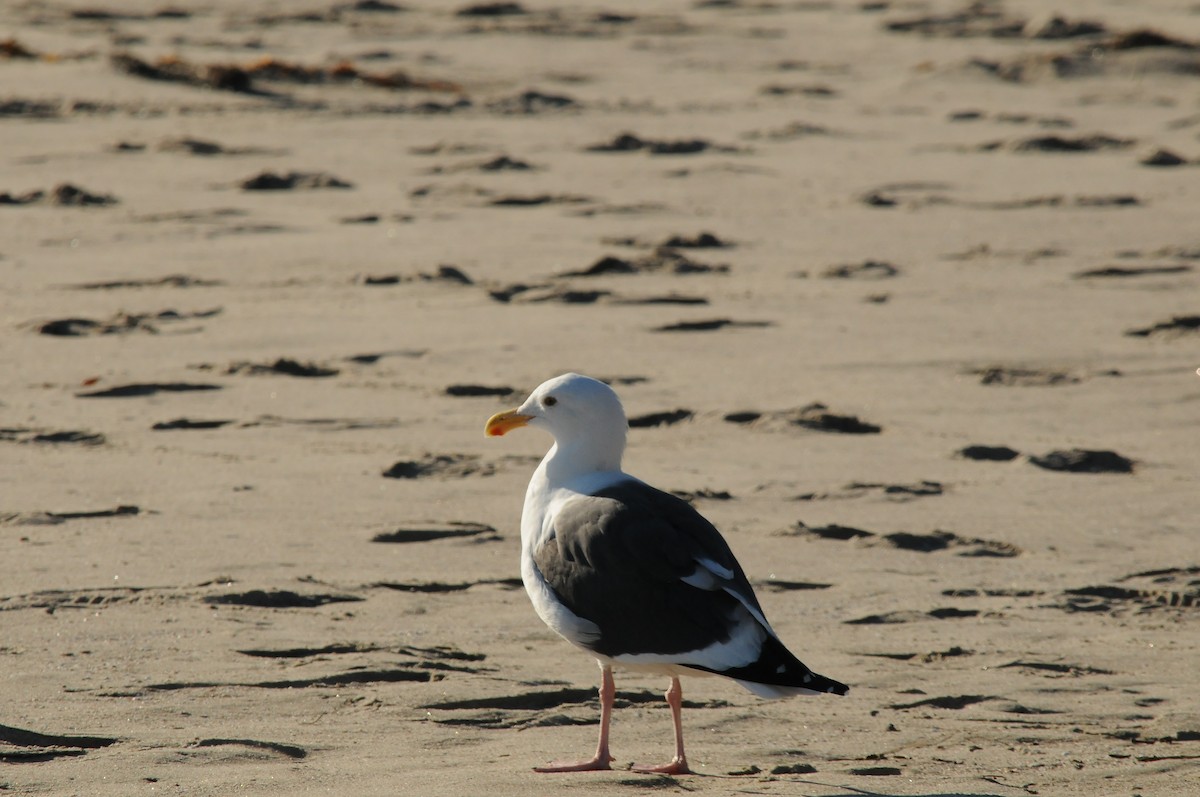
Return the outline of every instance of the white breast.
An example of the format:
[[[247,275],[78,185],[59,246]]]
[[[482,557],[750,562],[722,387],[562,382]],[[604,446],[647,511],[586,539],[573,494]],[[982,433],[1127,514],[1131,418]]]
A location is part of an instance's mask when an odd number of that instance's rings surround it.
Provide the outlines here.
[[[543,461],[535,471],[528,487],[522,515],[521,532],[522,541],[521,570],[522,580],[537,614],[549,627],[569,642],[585,648],[600,637],[599,628],[589,620],[577,616],[560,603],[534,563],[533,554],[553,534],[553,519],[559,508],[568,501],[581,495],[589,495],[613,483],[630,477],[619,471],[595,473],[576,479],[564,486],[551,486],[545,474],[547,460]]]

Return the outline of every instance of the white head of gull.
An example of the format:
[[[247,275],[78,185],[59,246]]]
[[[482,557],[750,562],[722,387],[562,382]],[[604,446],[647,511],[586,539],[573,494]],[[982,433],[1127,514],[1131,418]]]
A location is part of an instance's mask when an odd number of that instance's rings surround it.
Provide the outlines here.
[[[562,485],[574,479],[597,473],[618,473],[625,448],[628,425],[623,407],[617,394],[606,383],[573,373],[557,377],[540,385],[521,406],[508,413],[502,413],[489,421],[487,435],[501,435],[512,428],[525,425],[545,429],[556,441],[544,461],[554,468],[547,475],[552,483]]]
[[[763,698],[825,693],[846,694],[847,686],[813,672],[788,651],[770,626],[748,580],[720,533],[685,501],[647,485],[620,470],[628,426],[623,406],[612,388],[598,380],[570,372],[541,384],[519,407],[490,417],[484,431],[490,437],[526,426],[548,430],[555,441],[530,480],[522,515],[522,579],[537,614],[559,635],[596,658],[601,668],[601,729],[596,754],[589,760],[536,768],[539,773],[610,769],[609,730],[614,695],[613,666],[660,673],[671,678],[666,697],[674,719],[675,757],[662,766],[633,766],[636,771],[681,774],[689,772],[682,739],[680,674],[726,676]]]

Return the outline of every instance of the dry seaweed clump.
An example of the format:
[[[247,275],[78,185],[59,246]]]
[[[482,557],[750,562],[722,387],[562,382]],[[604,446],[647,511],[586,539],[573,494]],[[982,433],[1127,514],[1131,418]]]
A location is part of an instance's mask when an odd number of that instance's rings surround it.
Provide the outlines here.
[[[49,191],[39,189],[22,194],[14,195],[9,192],[0,192],[0,205],[17,205],[46,204],[65,207],[104,206],[116,204],[118,200],[114,196],[105,194],[95,194],[69,183],[61,183]]]
[[[1200,74],[1200,42],[1176,38],[1151,29],[1142,28],[1103,36],[1078,45],[1068,50],[1048,53],[1021,55],[1011,59],[995,60],[977,58],[970,61],[971,66],[1009,82],[1020,83],[1032,82],[1047,76],[1062,79],[1092,77],[1116,73],[1135,76],[1158,74],[1194,77]]]
[[[1171,74],[1191,76],[1200,75],[1200,42],[1181,38],[1150,28],[1138,28],[1120,31],[1094,20],[1072,19],[1049,12],[1026,17],[1009,14],[1000,0],[974,0],[953,11],[888,20],[883,27],[892,33],[911,34],[934,38],[983,38],[1075,42],[1071,48],[1054,52],[1023,53],[1010,59],[971,58],[969,66],[1007,81],[1018,83],[1032,82],[1047,77],[1063,79],[1109,74]]]
[[[38,54],[28,48],[15,38],[11,37],[0,41],[0,58],[11,60],[14,59],[30,59],[37,58]]]
[[[167,56],[150,63],[129,53],[116,53],[111,58],[112,65],[120,72],[146,79],[174,82],[220,90],[254,94],[268,93],[257,87],[255,81],[308,84],[350,84],[367,85],[394,90],[417,90],[454,93],[462,93],[461,84],[446,80],[416,78],[401,69],[388,72],[373,72],[360,69],[349,62],[343,61],[331,67],[305,65],[269,57],[243,64],[197,64],[175,56]]]

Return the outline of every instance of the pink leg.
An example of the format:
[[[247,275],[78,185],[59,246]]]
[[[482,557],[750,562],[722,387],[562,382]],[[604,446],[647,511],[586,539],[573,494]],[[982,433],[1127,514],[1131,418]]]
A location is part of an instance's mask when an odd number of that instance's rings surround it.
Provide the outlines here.
[[[672,712],[675,736],[675,756],[668,764],[653,766],[634,765],[632,769],[637,772],[671,774],[669,775],[691,774],[684,751],[681,715],[682,693],[680,682],[677,677],[673,677],[670,686],[665,695]]]
[[[544,767],[535,767],[534,772],[545,773],[570,772],[606,770],[611,769],[610,763],[613,759],[609,750],[609,731],[615,692],[615,686],[611,666],[601,665],[602,677],[599,693],[601,704],[600,735],[596,754],[591,760],[573,763],[565,762],[556,762]]]

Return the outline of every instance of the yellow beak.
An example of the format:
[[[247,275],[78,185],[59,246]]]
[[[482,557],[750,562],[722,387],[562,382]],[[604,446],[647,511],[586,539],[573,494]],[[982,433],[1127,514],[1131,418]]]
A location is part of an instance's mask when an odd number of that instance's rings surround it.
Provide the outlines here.
[[[515,409],[494,414],[485,424],[485,436],[502,436],[509,431],[527,425],[532,416],[521,414]]]

